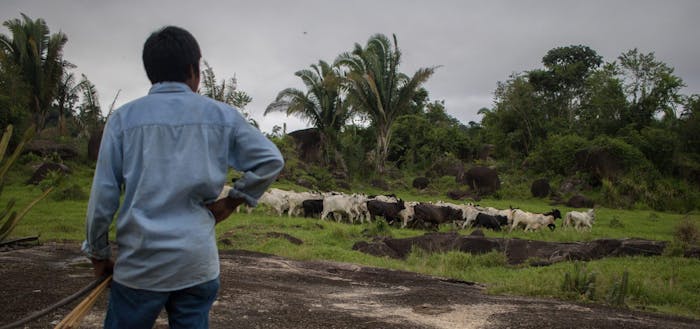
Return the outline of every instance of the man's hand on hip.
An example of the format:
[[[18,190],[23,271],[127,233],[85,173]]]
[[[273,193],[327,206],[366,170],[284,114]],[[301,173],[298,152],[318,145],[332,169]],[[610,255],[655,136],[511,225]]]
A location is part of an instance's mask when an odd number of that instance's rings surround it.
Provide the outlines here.
[[[206,206],[212,213],[217,223],[224,220],[230,216],[237,207],[241,204],[245,202],[245,200],[241,198],[234,198],[226,197],[206,205]]]

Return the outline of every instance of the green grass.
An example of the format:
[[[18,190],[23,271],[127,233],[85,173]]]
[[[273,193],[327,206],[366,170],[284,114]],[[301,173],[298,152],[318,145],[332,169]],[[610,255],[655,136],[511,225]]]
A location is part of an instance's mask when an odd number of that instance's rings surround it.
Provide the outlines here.
[[[565,273],[573,269],[573,262],[564,262],[545,267],[506,266],[504,255],[494,252],[482,256],[456,252],[429,254],[418,249],[413,251],[405,261],[367,255],[351,249],[360,240],[370,241],[372,235],[378,234],[400,238],[422,235],[425,231],[391,228],[376,224],[352,225],[314,219],[280,217],[269,215],[259,209],[251,214],[238,213],[216,227],[221,249],[242,249],[268,253],[299,260],[331,260],[410,271],[486,284],[488,293],[548,297],[603,303],[614,282],[619,279],[625,270],[629,271],[630,288],[626,304],[630,307],[652,311],[700,318],[700,260],[663,256],[610,258],[586,262],[586,269],[597,273],[596,296],[591,300],[566,294],[560,289]],[[584,241],[602,238],[639,238],[672,241],[675,226],[686,217],[700,226],[700,215],[653,212],[646,210],[624,210],[597,208],[596,222],[591,232],[578,232],[572,229],[561,229],[559,220],[555,231],[526,232],[516,231],[512,233],[484,231],[488,237],[513,237],[549,241]],[[87,200],[60,201],[50,196],[30,211],[13,232],[12,237],[40,235],[40,241],[61,240],[80,242],[84,237],[84,222]],[[24,185],[24,173],[15,173],[1,195],[0,205],[4,205],[10,197],[17,198],[17,209],[30,202],[42,191],[37,187]],[[512,206],[531,211],[548,211],[553,207],[538,199],[512,200],[489,200],[481,200],[480,205],[501,208]],[[84,187],[85,193],[89,192],[91,173],[89,168],[76,171],[67,181]],[[399,190],[398,195],[406,200],[435,201],[441,197]],[[283,238],[268,236],[270,232],[286,233],[302,240],[304,244],[296,245]],[[565,207],[558,207],[563,214],[572,209]],[[443,226],[440,231],[450,231],[451,227]],[[471,233],[462,229],[461,234]],[[622,223],[622,227],[610,223]]]

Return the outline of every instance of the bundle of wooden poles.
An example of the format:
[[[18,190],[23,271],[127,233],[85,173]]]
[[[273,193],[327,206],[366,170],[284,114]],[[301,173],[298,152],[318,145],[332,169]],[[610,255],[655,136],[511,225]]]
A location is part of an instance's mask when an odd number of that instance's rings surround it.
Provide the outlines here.
[[[54,329],[71,329],[78,328],[84,316],[88,313],[104,290],[108,287],[110,282],[111,282],[112,276],[110,275],[91,291],[89,295],[84,299],[67,315],[63,319]]]

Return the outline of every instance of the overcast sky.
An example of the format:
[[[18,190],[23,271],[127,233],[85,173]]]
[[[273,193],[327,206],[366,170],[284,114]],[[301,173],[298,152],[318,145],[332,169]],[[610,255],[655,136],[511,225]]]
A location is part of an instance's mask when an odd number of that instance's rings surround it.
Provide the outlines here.
[[[476,113],[481,107],[491,107],[497,82],[506,80],[511,73],[541,68],[541,59],[548,50],[557,47],[582,44],[592,48],[607,61],[613,61],[624,51],[637,47],[643,53],[654,52],[657,59],[666,62],[685,83],[684,94],[700,94],[700,1],[593,0],[553,1],[401,1],[368,0],[356,1],[323,0],[313,1],[185,1],[1,0],[0,5],[0,20],[19,18],[21,13],[45,19],[52,32],[63,31],[69,40],[64,49],[64,58],[77,65],[76,73],[85,74],[97,86],[102,107],[106,111],[120,89],[117,106],[147,93],[150,86],[141,62],[142,44],[151,32],[164,25],[178,25],[190,31],[198,40],[205,60],[212,66],[219,80],[236,76],[239,87],[254,99],[246,108],[268,133],[274,125],[287,124],[288,131],[306,127],[306,123],[279,113],[263,117],[263,111],[281,90],[290,87],[304,89],[294,72],[322,60],[332,63],[340,53],[351,50],[356,42],[362,45],[375,33],[396,34],[403,58],[399,70],[411,75],[420,67],[440,66],[425,86],[432,100],[444,100],[448,112],[464,123],[482,120]],[[0,27],[0,33],[9,34],[5,27]]]

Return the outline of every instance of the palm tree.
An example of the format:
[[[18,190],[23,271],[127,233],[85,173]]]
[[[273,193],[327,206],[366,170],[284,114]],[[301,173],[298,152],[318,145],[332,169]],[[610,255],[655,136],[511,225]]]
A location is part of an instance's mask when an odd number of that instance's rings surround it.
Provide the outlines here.
[[[99,134],[103,127],[105,121],[105,117],[102,113],[96,86],[83,74],[82,79],[79,84],[79,88],[82,93],[82,98],[81,103],[78,107],[79,111],[77,119],[78,119],[78,124],[81,129],[81,135],[88,137],[90,137],[95,134]]]
[[[337,69],[331,66],[323,60],[319,60],[318,64],[310,65],[311,69],[300,70],[294,73],[304,82],[307,92],[294,88],[288,88],[279,92],[274,102],[266,108],[264,115],[274,112],[285,112],[288,116],[292,115],[307,121],[321,133],[325,160],[328,164],[333,155],[338,165],[344,166],[342,157],[338,151],[339,139],[339,134],[349,116],[348,110],[341,98],[341,82]]]
[[[56,101],[55,105],[58,112],[58,127],[60,135],[62,136],[66,135],[66,115],[73,115],[74,107],[79,99],[79,94],[82,84],[76,83],[75,75],[72,72],[64,71],[63,75],[57,88]],[[66,62],[66,67],[74,67],[73,65]]]
[[[356,43],[353,52],[340,54],[335,63],[348,69],[345,76],[348,87],[348,100],[357,111],[366,113],[377,131],[376,160],[377,171],[383,174],[391,136],[391,128],[396,118],[409,110],[411,101],[420,87],[434,72],[437,67],[420,68],[410,77],[398,71],[401,55],[395,35],[393,37],[393,47],[387,37],[382,34],[376,34],[368,40],[365,49]]]
[[[37,131],[44,128],[46,118],[57,91],[63,72],[62,50],[67,41],[66,35],[60,32],[50,35],[49,28],[43,19],[33,20],[22,13],[22,19],[11,19],[2,24],[11,31],[12,38],[5,35],[0,34],[0,56],[5,56],[18,67],[24,80],[30,88],[31,94],[28,109],[32,115]]]
[[[200,91],[202,95],[206,96],[218,101],[223,102],[238,109],[244,117],[255,127],[259,127],[258,123],[253,119],[249,112],[244,107],[251,102],[252,98],[244,91],[238,90],[237,85],[237,80],[235,76],[227,80],[222,80],[220,85],[217,81],[212,67],[205,61],[204,62],[205,69],[202,72],[201,87]]]

